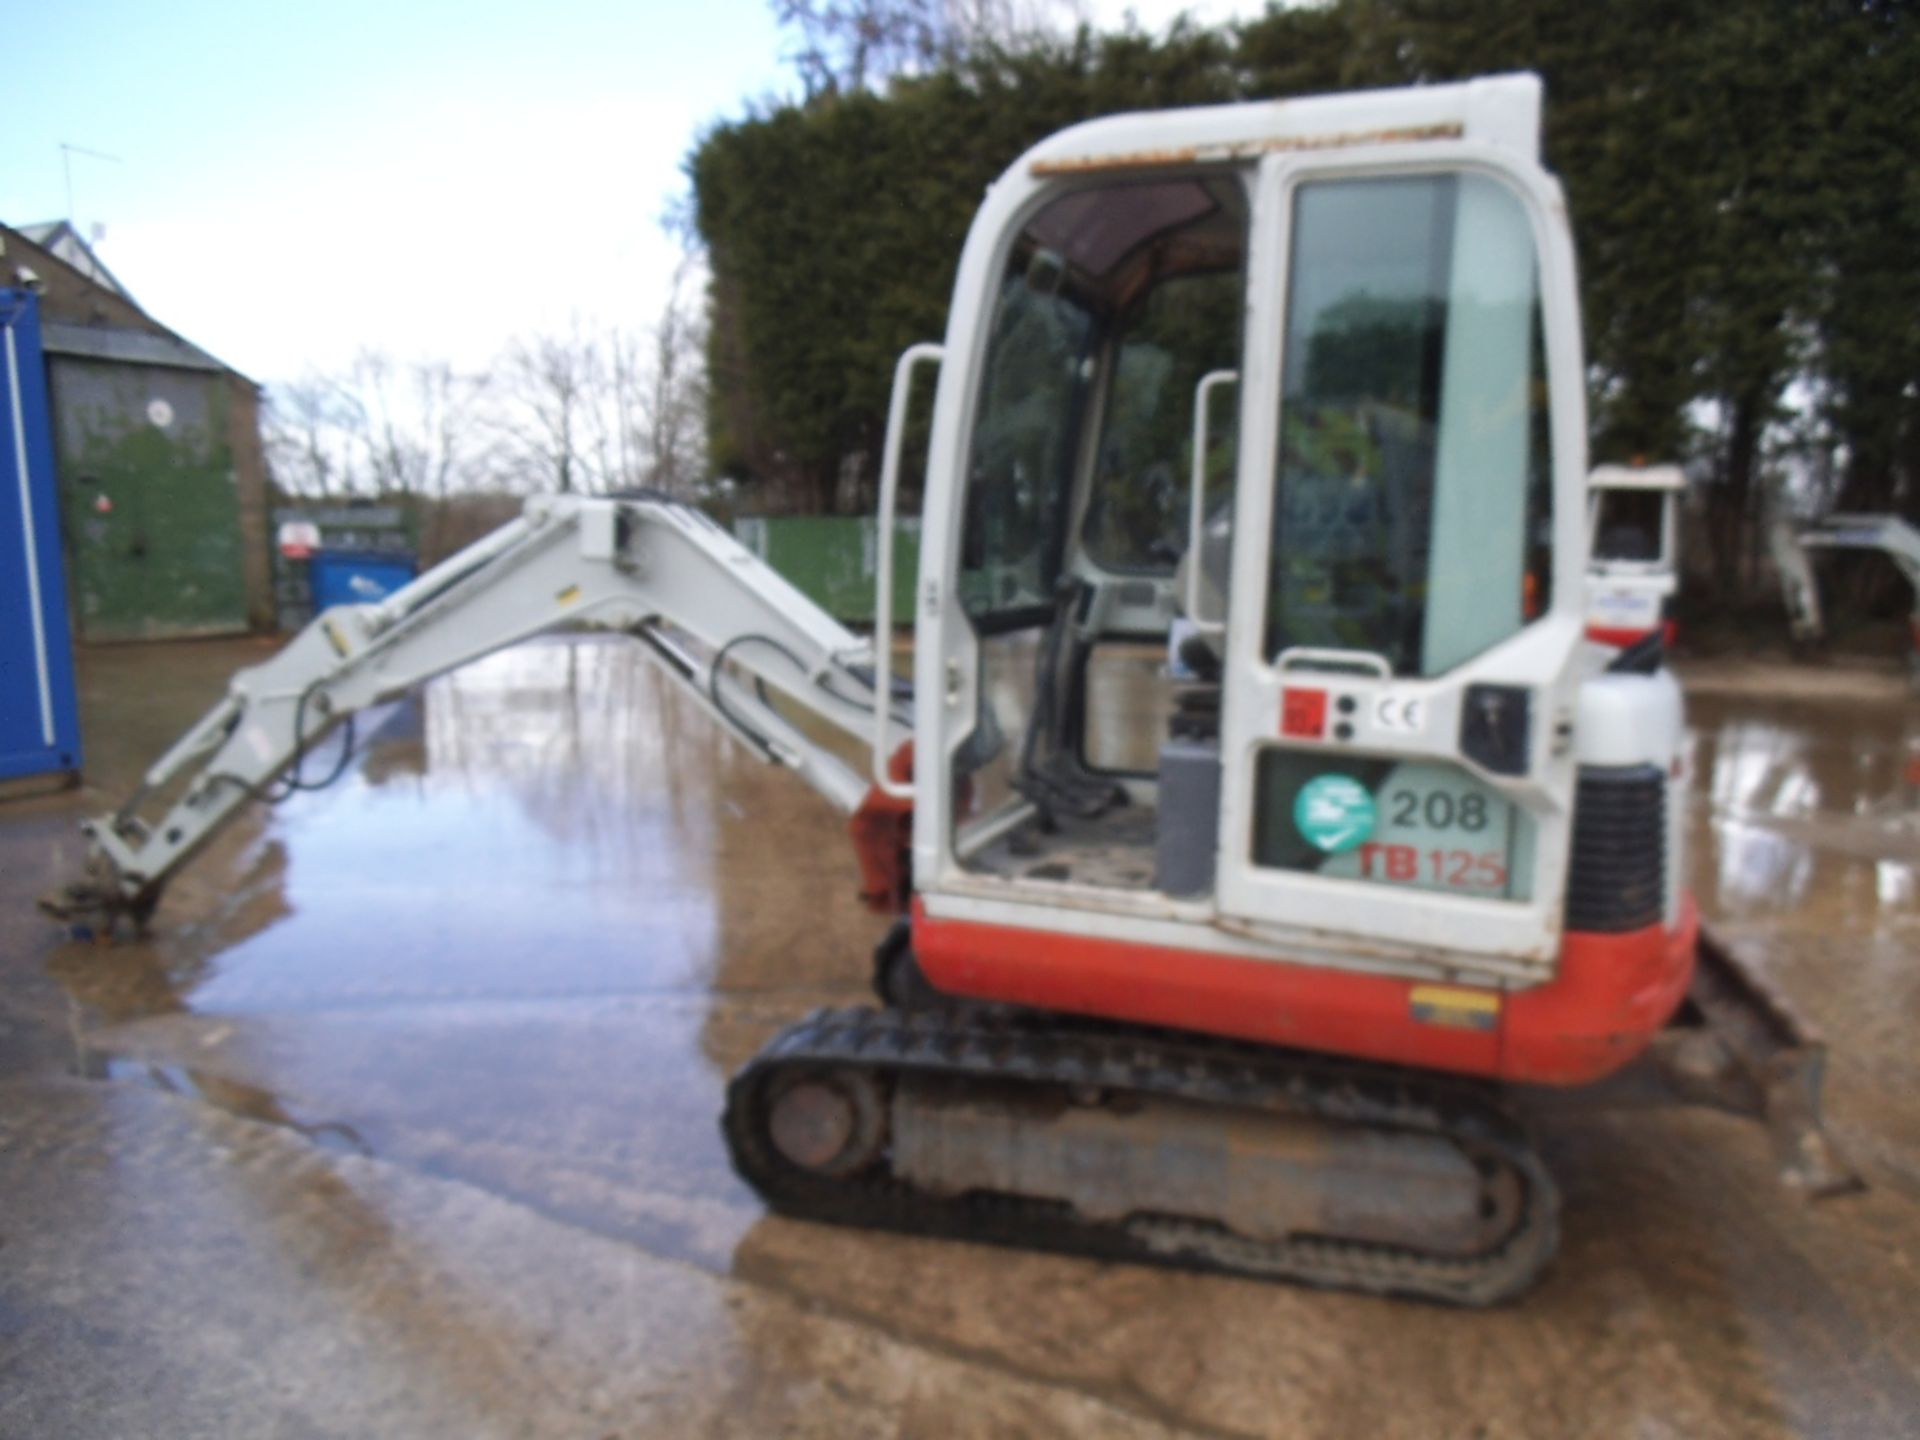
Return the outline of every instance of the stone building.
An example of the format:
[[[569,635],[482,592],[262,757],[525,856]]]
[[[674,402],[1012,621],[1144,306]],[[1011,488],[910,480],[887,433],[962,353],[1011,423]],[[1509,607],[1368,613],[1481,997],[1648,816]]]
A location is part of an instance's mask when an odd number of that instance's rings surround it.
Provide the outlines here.
[[[271,628],[275,617],[269,562],[267,479],[259,427],[260,386],[148,315],[68,223],[63,221],[15,229],[0,225],[0,283],[39,291],[62,526],[75,628],[81,638],[103,640],[202,635]]]

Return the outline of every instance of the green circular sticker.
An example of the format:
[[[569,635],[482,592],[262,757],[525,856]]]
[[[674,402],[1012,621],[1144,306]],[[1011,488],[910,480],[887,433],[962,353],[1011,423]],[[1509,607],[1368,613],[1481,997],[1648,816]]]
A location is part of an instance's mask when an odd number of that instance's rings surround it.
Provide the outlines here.
[[[1329,854],[1340,854],[1356,848],[1371,836],[1377,820],[1377,811],[1373,795],[1361,783],[1346,775],[1328,774],[1311,779],[1299,790],[1294,809],[1294,819],[1301,834],[1316,847]]]

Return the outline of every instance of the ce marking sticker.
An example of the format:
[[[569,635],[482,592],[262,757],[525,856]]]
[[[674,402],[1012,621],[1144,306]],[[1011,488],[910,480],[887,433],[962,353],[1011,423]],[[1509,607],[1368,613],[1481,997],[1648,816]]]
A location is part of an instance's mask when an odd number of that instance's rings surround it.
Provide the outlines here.
[[[1375,728],[1389,732],[1407,734],[1423,731],[1425,727],[1425,699],[1418,697],[1389,693],[1380,694],[1373,702],[1372,718]]]

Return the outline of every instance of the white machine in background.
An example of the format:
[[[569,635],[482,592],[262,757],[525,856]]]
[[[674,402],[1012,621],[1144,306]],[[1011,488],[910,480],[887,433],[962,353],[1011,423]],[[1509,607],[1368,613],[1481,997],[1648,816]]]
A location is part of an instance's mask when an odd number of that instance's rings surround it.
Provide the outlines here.
[[[1810,552],[1833,550],[1877,551],[1889,556],[1914,591],[1915,607],[1910,620],[1910,673],[1920,685],[1920,530],[1901,516],[1842,512],[1799,526],[1784,521],[1776,522],[1769,532],[1771,554],[1780,578],[1793,638],[1798,643],[1813,643],[1825,638],[1825,624]]]
[[[1606,644],[1627,647],[1658,631],[1669,644],[1673,640],[1672,601],[1678,589],[1678,509],[1686,483],[1684,473],[1677,465],[1639,466],[1604,465],[1594,468],[1589,478],[1588,516],[1591,541],[1588,570],[1587,633],[1590,639]]]

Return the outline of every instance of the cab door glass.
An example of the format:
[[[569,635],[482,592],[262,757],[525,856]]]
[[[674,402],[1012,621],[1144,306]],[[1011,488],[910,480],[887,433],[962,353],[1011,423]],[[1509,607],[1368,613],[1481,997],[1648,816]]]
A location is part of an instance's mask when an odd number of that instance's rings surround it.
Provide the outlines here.
[[[1060,566],[1079,420],[1090,378],[1094,317],[1086,306],[1059,292],[1057,277],[1044,257],[1014,268],[1003,282],[992,325],[988,367],[981,390],[964,519],[960,596],[967,613],[979,619],[1001,616],[1026,618],[1050,605]]]
[[[1501,184],[1475,174],[1447,174],[1307,183],[1294,192],[1282,375],[1281,420],[1266,649],[1269,660],[1293,646],[1357,650],[1383,657],[1396,675],[1437,676],[1507,638],[1539,613],[1550,587],[1550,470],[1536,262],[1530,225],[1518,199]]]
[[[1525,209],[1501,183],[1470,174],[1444,174],[1304,183],[1294,193],[1282,361],[1280,433],[1265,649],[1269,661],[1296,647],[1366,652],[1403,677],[1437,677],[1510,637],[1542,613],[1551,588],[1550,463],[1547,392],[1534,244]],[[1460,765],[1436,759],[1367,757],[1269,744],[1256,757],[1254,863],[1356,882],[1517,901],[1532,895],[1533,817]]]

